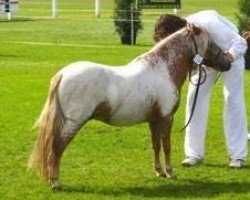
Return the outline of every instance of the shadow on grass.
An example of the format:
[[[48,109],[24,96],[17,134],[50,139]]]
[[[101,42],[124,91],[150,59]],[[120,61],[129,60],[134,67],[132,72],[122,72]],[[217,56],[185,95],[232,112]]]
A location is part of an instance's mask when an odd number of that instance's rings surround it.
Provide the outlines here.
[[[19,56],[12,54],[1,54],[0,52],[0,57],[5,58],[15,58],[19,57]]]
[[[54,20],[54,18],[50,17],[39,17],[41,18],[37,17],[39,18],[25,17],[19,17],[17,18],[13,18],[10,20],[4,19],[0,19],[0,23],[9,23],[24,22],[28,22],[35,21],[33,22],[40,21],[47,21]]]
[[[228,165],[229,164],[219,164],[215,163],[217,164],[213,163],[205,163],[204,166],[210,168],[219,168],[223,169],[224,168],[225,169],[226,168],[230,169]],[[244,169],[250,169],[250,165],[246,165],[248,166],[244,166]],[[232,170],[234,170],[233,168]]]
[[[86,187],[82,186],[78,187],[65,186],[62,192],[71,193],[85,193],[97,194],[107,196],[124,196],[130,195],[135,197],[152,198],[158,198],[163,197],[170,198],[168,197],[183,198],[190,198],[215,197],[224,194],[241,194],[248,193],[250,186],[250,182],[235,182],[227,183],[223,182],[201,181],[190,181],[185,183],[175,184],[170,184],[155,186],[127,187],[123,188],[118,187],[110,188],[98,188],[100,187],[94,188]]]
[[[29,18],[14,18],[10,20],[5,19],[1,19],[0,22],[1,23],[5,23],[20,22],[35,21],[35,19]]]

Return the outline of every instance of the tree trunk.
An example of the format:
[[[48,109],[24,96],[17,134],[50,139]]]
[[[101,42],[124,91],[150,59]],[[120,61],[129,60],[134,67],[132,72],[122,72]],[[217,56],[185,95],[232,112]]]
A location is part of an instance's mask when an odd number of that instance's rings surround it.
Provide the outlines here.
[[[124,44],[130,45],[133,44],[135,45],[136,43],[136,38],[137,34],[135,33],[134,32],[133,42],[132,44],[131,31],[130,30],[125,32],[123,32],[125,33],[120,36],[121,40],[121,43]]]

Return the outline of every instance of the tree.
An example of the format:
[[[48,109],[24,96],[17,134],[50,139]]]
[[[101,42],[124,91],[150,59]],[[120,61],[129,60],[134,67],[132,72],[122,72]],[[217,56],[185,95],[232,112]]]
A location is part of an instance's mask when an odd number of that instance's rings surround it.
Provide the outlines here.
[[[114,0],[115,2],[114,16],[113,16],[115,27],[116,32],[119,34],[121,41],[122,44],[136,44],[136,40],[138,32],[138,31],[142,29],[142,24],[140,18],[141,13],[136,4],[135,5],[135,0]]]
[[[239,27],[239,29],[241,33],[246,31],[250,31],[250,0],[239,0],[239,7],[240,13],[241,14],[237,15]],[[245,57],[246,64],[246,68],[250,69],[250,40],[248,40],[248,48]]]

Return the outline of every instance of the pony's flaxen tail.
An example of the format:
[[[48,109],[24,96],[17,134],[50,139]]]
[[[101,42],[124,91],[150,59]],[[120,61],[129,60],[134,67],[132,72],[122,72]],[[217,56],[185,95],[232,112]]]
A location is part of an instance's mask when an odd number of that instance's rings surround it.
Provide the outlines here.
[[[29,167],[37,170],[39,174],[47,180],[52,178],[53,170],[56,164],[57,155],[58,149],[60,145],[58,143],[61,132],[64,122],[64,120],[60,105],[58,98],[58,87],[62,78],[62,75],[58,74],[52,78],[48,96],[46,102],[39,119],[36,124],[39,130],[39,134],[32,153],[29,160]]]

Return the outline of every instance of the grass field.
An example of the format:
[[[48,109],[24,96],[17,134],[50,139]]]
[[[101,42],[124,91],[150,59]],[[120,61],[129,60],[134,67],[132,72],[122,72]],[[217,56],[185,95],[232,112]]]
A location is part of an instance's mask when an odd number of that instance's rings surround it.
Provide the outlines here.
[[[112,127],[96,121],[89,122],[77,136],[65,153],[62,162],[61,176],[64,187],[62,192],[53,193],[45,182],[41,181],[34,173],[27,171],[27,160],[36,137],[36,132],[32,128],[43,106],[46,96],[50,79],[57,70],[68,63],[79,60],[88,60],[113,65],[125,64],[138,55],[146,51],[153,45],[152,36],[154,23],[159,13],[172,12],[172,10],[144,10],[142,15],[144,30],[139,34],[138,45],[132,47],[120,45],[119,39],[114,30],[112,19],[112,0],[105,0],[101,19],[95,19],[92,0],[87,0],[83,3],[79,0],[61,0],[59,7],[60,11],[58,19],[51,19],[50,14],[50,1],[40,0],[27,0],[20,3],[20,10],[12,22],[6,22],[3,15],[0,21],[0,141],[0,199],[7,200],[33,199],[37,200],[48,199],[62,200],[71,199],[101,200],[106,199],[124,200],[133,199],[186,199],[190,200],[195,199],[237,200],[250,199],[250,161],[247,167],[241,170],[228,169],[228,158],[223,134],[222,121],[222,83],[220,79],[214,87],[209,115],[208,134],[206,142],[207,154],[203,165],[191,169],[187,169],[180,166],[180,162],[184,158],[183,147],[184,134],[179,131],[184,125],[184,114],[186,90],[187,83],[184,87],[181,104],[175,118],[172,137],[172,158],[178,177],[177,181],[156,178],[152,166],[152,156],[149,132],[145,123],[132,127]],[[184,0],[180,14],[184,16],[192,12],[204,9],[215,9],[237,23],[235,16],[237,12],[237,0],[223,0],[219,2],[215,0]],[[249,125],[250,123],[250,71],[245,72],[245,84],[246,102]]]

